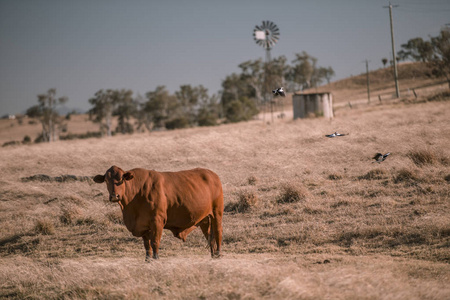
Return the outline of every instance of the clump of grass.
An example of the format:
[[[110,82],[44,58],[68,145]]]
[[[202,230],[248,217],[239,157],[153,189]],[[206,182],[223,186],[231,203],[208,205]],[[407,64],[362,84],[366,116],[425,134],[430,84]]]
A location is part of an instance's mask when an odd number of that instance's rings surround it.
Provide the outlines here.
[[[60,217],[60,222],[64,224],[69,225],[74,224],[75,221],[80,215],[79,209],[74,206],[69,206],[67,207],[63,207],[62,209],[62,213]]]
[[[412,171],[406,168],[403,168],[399,170],[397,174],[394,178],[394,183],[407,182],[409,182],[416,181],[418,178],[415,172]]]
[[[259,200],[255,192],[251,191],[242,191],[238,193],[238,200],[237,202],[233,202],[226,205],[224,210],[228,212],[237,212],[241,213],[250,211],[252,208],[256,206]]]
[[[448,91],[442,91],[444,92],[439,92],[432,95],[428,97],[427,98],[428,101],[446,101],[450,100],[450,92]]]
[[[47,219],[43,219],[36,221],[35,230],[38,233],[46,235],[53,235],[55,232],[55,228],[53,222]]]
[[[288,207],[282,208],[283,207],[279,207],[277,208],[271,208],[270,211],[264,211],[260,216],[260,218],[277,217],[281,216],[290,215],[294,213],[295,212],[292,208]]]
[[[95,221],[94,218],[90,217],[84,217],[77,219],[76,224],[79,225],[92,225],[96,223],[96,219]]]
[[[393,226],[387,227],[379,226],[355,228],[355,229],[341,233],[338,237],[338,242],[344,246],[348,247],[359,241],[364,241],[365,245],[369,247],[385,247],[390,248],[402,245],[426,245],[432,243],[434,240],[448,237],[450,230],[448,226],[444,225],[439,225],[431,224],[428,226]],[[420,214],[424,212],[416,212]]]
[[[343,176],[341,174],[337,173],[331,173],[333,174],[329,174],[328,179],[333,180],[339,180],[343,178]]]
[[[257,184],[258,180],[259,179],[255,176],[253,175],[247,178],[247,182],[248,184],[253,186]]]
[[[421,150],[413,150],[409,152],[408,152],[407,156],[418,166],[431,165],[435,164],[438,160],[437,156],[436,155],[433,151],[427,149],[423,149]]]
[[[303,212],[307,214],[314,215],[320,214],[324,212],[323,210],[313,207],[307,206],[305,208],[304,206]]]
[[[349,206],[350,204],[350,202],[346,200],[340,200],[330,205],[331,208],[336,208],[340,207]]]
[[[383,179],[387,177],[387,172],[383,169],[376,168],[371,170],[367,173],[364,175],[358,177],[358,179],[371,180],[376,180]]]
[[[298,186],[291,184],[286,184],[282,186],[281,191],[277,198],[277,203],[294,203],[299,202],[305,200],[308,194],[308,192],[306,188],[302,186]]]
[[[447,183],[450,183],[450,174],[449,174],[445,176],[444,179]]]

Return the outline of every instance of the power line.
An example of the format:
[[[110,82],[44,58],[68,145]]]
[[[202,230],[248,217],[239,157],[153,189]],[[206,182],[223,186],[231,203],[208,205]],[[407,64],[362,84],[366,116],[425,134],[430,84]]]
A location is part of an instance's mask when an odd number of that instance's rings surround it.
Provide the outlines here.
[[[417,13],[441,13],[450,12],[450,9],[432,9],[426,8],[428,9],[414,8],[402,8],[404,7],[400,8],[399,9],[400,12]]]

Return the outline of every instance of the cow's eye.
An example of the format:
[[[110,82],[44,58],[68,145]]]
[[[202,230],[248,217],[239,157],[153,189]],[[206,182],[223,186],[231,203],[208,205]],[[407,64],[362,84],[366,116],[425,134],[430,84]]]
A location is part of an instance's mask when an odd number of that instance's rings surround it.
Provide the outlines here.
[[[117,182],[115,182],[115,185],[118,186],[122,184],[123,183],[123,179]]]

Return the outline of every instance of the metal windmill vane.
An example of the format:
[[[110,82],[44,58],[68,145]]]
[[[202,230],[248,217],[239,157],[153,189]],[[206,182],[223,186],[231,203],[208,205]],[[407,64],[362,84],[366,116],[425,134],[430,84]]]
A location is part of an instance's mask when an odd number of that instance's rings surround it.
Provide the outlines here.
[[[276,24],[270,21],[263,21],[261,26],[257,25],[256,25],[253,33],[254,39],[258,45],[259,45],[266,49],[269,49],[273,47],[279,39],[279,30]]]
[[[267,62],[270,62],[270,51],[272,47],[276,44],[279,39],[280,34],[279,29],[276,24],[270,21],[263,21],[261,25],[256,25],[253,32],[254,39],[256,43],[266,49],[266,58]]]

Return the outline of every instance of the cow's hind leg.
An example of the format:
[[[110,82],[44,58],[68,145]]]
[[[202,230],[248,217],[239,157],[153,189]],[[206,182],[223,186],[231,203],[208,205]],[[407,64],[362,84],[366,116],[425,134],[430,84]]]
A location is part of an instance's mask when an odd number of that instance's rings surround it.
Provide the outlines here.
[[[221,211],[220,209],[213,210],[214,216],[211,221],[212,221],[212,233],[215,239],[216,247],[216,251],[212,253],[212,257],[214,258],[218,258],[221,256],[220,251],[221,251],[222,235],[222,225],[223,207]]]

